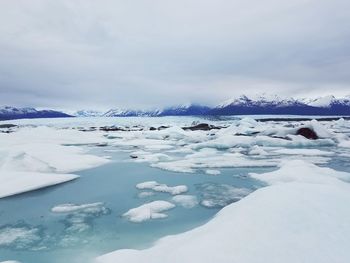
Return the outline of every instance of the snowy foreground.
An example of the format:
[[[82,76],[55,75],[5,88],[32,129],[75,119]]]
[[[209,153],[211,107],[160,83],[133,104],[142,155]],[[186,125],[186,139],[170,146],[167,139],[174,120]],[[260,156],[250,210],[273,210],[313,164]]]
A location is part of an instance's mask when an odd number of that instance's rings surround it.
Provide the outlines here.
[[[153,167],[170,171],[192,173],[199,172],[212,176],[219,176],[221,168],[240,167],[272,167],[275,171],[262,174],[249,174],[267,185],[251,193],[240,189],[228,189],[227,193],[234,191],[240,200],[225,207],[208,223],[185,233],[163,238],[146,250],[123,249],[97,257],[95,261],[100,263],[137,262],[168,263],[183,262],[219,263],[272,262],[350,262],[350,173],[334,170],[334,159],[346,166],[350,156],[350,122],[345,120],[321,122],[314,121],[258,122],[253,119],[211,121],[198,120],[213,125],[206,129],[186,129],[198,125],[180,117],[179,120],[148,120],[136,119],[114,128],[95,119],[81,120],[58,121],[49,125],[42,120],[29,127],[27,121],[17,121],[18,127],[13,128],[7,133],[0,133],[0,198],[61,183],[78,178],[73,172],[109,163],[109,156],[96,156],[88,152],[88,146],[109,146],[108,151],[127,151],[130,156],[130,161],[147,163]],[[159,192],[168,194],[173,197],[168,201],[160,200],[145,203],[122,214],[125,219],[137,224],[150,220],[159,220],[167,217],[166,212],[178,205],[188,208],[198,205],[197,197],[188,194],[186,185],[168,185],[155,181],[145,181],[134,186],[140,191],[139,198]],[[86,211],[104,214],[108,212],[102,203],[80,204],[67,203],[52,207],[52,213],[65,213],[75,211]],[[317,134],[317,139],[309,139],[297,134],[300,128],[307,128]],[[200,202],[204,206],[211,207],[211,202]]]

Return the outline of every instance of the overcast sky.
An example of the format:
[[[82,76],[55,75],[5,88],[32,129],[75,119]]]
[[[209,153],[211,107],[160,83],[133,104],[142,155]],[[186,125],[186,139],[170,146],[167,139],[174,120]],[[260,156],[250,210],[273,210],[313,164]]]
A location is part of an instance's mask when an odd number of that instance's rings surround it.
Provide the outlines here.
[[[276,93],[283,96],[319,96],[329,94],[340,96],[350,94],[350,0],[342,0],[156,0],[0,0],[0,105],[27,106],[74,109],[83,108],[106,109],[112,107],[147,108],[193,102],[215,104],[240,94],[252,94],[258,92]]]

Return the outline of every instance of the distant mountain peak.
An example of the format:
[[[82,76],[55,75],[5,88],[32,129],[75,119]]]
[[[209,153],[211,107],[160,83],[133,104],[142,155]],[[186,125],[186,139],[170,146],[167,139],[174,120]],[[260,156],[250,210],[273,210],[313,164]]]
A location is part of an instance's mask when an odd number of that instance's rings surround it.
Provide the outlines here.
[[[34,108],[28,107],[24,107],[20,108],[9,106],[3,106],[5,107],[0,107],[0,120],[22,119],[25,118],[47,118],[66,117],[70,117],[70,115],[64,113],[59,111],[49,110],[38,110]]]

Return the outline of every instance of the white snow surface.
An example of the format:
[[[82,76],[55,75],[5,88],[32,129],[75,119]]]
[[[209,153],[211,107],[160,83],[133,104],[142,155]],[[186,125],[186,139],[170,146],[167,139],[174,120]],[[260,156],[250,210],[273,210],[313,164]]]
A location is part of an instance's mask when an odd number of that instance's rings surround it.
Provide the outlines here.
[[[155,181],[148,181],[146,182],[140,183],[136,185],[136,188],[142,190],[148,189],[157,192],[163,192],[168,193],[172,195],[176,195],[187,192],[188,191],[188,187],[184,185],[180,185],[171,187],[166,185],[167,184],[161,184]]]
[[[89,210],[93,211],[100,208],[104,204],[101,202],[97,202],[95,203],[83,204],[79,205],[75,204],[70,204],[72,203],[58,205],[52,208],[51,211],[55,213],[69,213],[81,211],[89,211]]]
[[[330,262],[347,263],[350,259],[350,205],[350,185],[342,181],[349,178],[350,174],[333,170],[329,168],[322,168],[310,163],[297,160],[283,163],[278,171],[253,176],[271,184],[268,186],[257,190],[241,200],[224,208],[208,223],[195,229],[178,235],[165,237],[158,241],[153,247],[143,250],[122,249],[99,257],[95,260],[100,263],[135,262],[170,263],[178,262],[179,257],[183,262],[204,263],[218,262],[223,263],[259,263],[267,261],[271,263],[292,263],[311,262],[326,263]]]
[[[153,219],[160,219],[165,218],[168,216],[165,214],[161,212],[163,212],[171,209],[175,207],[175,205],[169,202],[160,200],[157,200],[140,206],[132,209],[123,214],[123,217],[125,217],[130,221],[135,223],[139,223]]]

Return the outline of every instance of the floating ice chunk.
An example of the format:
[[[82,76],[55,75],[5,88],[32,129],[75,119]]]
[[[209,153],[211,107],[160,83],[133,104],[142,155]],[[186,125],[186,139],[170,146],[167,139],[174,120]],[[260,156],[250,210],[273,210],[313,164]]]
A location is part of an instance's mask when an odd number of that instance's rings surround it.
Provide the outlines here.
[[[333,135],[330,131],[326,129],[326,127],[321,124],[321,123],[316,120],[312,120],[307,126],[311,126],[309,127],[316,133],[319,138],[329,138],[333,136]]]
[[[145,192],[140,192],[138,195],[139,198],[146,198],[152,196],[156,195],[155,194],[154,192],[144,191]]]
[[[350,140],[348,140],[344,141],[346,140],[342,141],[337,145],[340,147],[346,148],[350,148]]]
[[[258,123],[255,119],[247,117],[242,118],[239,122],[239,125],[243,125],[249,127],[254,127],[258,125]]]
[[[211,169],[207,169],[206,171],[205,169],[205,173],[209,175],[218,175],[222,173],[218,170]]]
[[[66,233],[79,233],[84,232],[88,230],[92,227],[92,220],[96,218],[110,213],[110,209],[104,206],[104,203],[100,202],[95,202],[97,203],[83,204],[79,205],[75,204],[63,204],[55,206],[50,210],[54,213],[63,214],[67,214],[65,219],[63,221],[66,227],[65,230]]]
[[[7,225],[0,227],[0,247],[11,247],[17,249],[25,249],[30,247],[36,244],[41,241],[41,229],[22,224],[16,225]]]
[[[59,184],[73,180],[79,177],[78,175],[70,174],[60,174],[48,173],[26,172],[20,172],[8,171],[0,170],[0,198],[1,198],[18,194],[43,188]]]
[[[251,155],[262,155],[260,156],[268,155],[268,153],[262,148],[257,145],[256,145],[252,147],[248,154]]]
[[[141,190],[148,189],[158,192],[162,192],[169,193],[172,195],[176,195],[187,192],[188,191],[188,187],[184,185],[180,185],[172,187],[168,186],[165,184],[161,184],[155,181],[150,181],[146,182],[140,183],[136,185],[136,188]]]
[[[176,195],[187,192],[188,191],[188,187],[184,185],[180,185],[172,187],[170,187],[164,184],[160,184],[162,185],[155,186],[153,189],[154,191],[161,192],[170,193],[172,195]]]
[[[206,207],[211,208],[220,208],[225,206],[233,202],[235,202],[241,199],[245,196],[249,194],[251,190],[244,188],[239,188],[229,185],[225,184],[209,183],[204,183],[202,184],[198,184],[196,187],[200,195],[200,200],[201,198],[200,204]]]
[[[193,195],[177,195],[172,198],[172,201],[184,207],[185,208],[192,208],[199,204],[197,197]]]
[[[136,160],[138,162],[144,162],[155,163],[165,161],[169,161],[173,159],[169,156],[169,155],[161,153],[156,153],[141,151],[137,151],[139,152],[134,152],[129,155]]]
[[[135,223],[139,223],[145,221],[153,219],[158,219],[165,218],[168,216],[165,214],[161,212],[163,212],[171,209],[175,207],[175,205],[169,202],[158,200],[160,201],[155,201],[148,203],[147,203],[136,208],[131,209],[122,215],[125,217],[130,221]]]
[[[160,184],[159,183],[155,181],[148,181],[146,182],[140,183],[136,185],[136,188],[141,190],[146,189],[152,189],[156,186]]]
[[[94,203],[78,205],[69,203],[70,204],[64,204],[58,205],[52,208],[51,211],[55,213],[70,213],[79,211],[90,212],[90,213],[93,212],[100,211],[101,207],[103,207],[103,203],[99,202]]]

